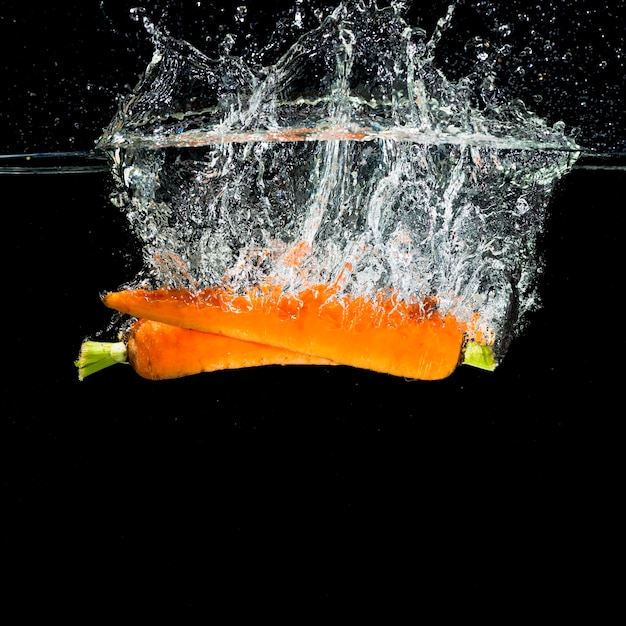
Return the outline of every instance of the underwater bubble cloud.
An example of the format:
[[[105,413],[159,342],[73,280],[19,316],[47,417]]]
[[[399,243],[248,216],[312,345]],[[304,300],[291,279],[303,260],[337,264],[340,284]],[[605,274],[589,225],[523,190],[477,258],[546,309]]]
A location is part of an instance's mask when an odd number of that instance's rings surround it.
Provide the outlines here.
[[[475,352],[485,346],[500,360],[528,312],[537,306],[537,278],[542,264],[538,243],[553,186],[575,163],[579,148],[561,123],[552,124],[532,112],[521,100],[500,98],[494,91],[487,43],[476,38],[469,48],[477,61],[464,76],[449,77],[437,61],[437,50],[444,32],[454,27],[455,5],[451,5],[430,33],[408,22],[399,6],[355,1],[342,3],[319,17],[317,25],[293,40],[271,64],[258,62],[262,55],[234,56],[225,48],[214,59],[183,40],[171,37],[150,24],[155,53],[137,87],[125,99],[97,145],[109,153],[116,186],[115,202],[123,208],[143,250],[144,269],[125,286],[131,290],[194,294],[195,307],[201,294],[222,293],[221,305],[237,313],[254,309],[262,299],[293,321],[315,299],[319,317],[339,306],[335,321],[344,330],[360,326],[349,315],[367,310],[368,325],[399,328],[401,316],[434,319],[456,327]],[[294,346],[314,353],[315,340]],[[237,338],[259,341],[258,335],[235,332]],[[325,292],[323,303],[309,294]],[[223,332],[225,327],[197,329]]]

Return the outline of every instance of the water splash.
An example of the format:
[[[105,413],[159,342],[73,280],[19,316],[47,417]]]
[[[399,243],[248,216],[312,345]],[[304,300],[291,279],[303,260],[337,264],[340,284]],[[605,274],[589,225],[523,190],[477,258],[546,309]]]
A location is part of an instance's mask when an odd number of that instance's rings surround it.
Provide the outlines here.
[[[277,284],[293,295],[310,284],[329,283],[340,286],[339,296],[347,294],[375,298],[381,291],[415,303],[436,297],[440,308],[469,323],[479,317],[477,331],[495,340],[500,356],[527,313],[537,305],[537,278],[542,262],[537,248],[552,188],[575,162],[579,149],[560,123],[550,125],[517,100],[500,100],[492,88],[490,63],[476,63],[467,75],[450,79],[435,60],[441,36],[455,23],[453,4],[430,35],[405,21],[399,4],[379,8],[375,3],[356,0],[339,5],[270,65],[259,62],[263,55],[232,56],[227,45],[214,60],[184,41],[171,38],[149,23],[156,50],[137,88],[126,98],[98,144],[112,155],[117,190],[113,201],[123,208],[143,248],[145,268],[132,285],[202,288],[223,285],[240,292],[261,284]],[[486,60],[479,41],[474,41],[477,60]]]

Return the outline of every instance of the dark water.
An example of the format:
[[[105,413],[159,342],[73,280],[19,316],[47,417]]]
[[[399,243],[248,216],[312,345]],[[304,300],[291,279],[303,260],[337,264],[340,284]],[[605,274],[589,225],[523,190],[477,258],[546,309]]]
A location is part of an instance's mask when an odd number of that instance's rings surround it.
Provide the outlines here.
[[[136,243],[128,232],[124,215],[109,205],[109,175],[0,178],[5,210],[3,262],[10,287],[4,293],[5,367],[0,398],[3,520],[2,586],[24,619],[42,609],[77,623],[102,615],[170,615],[187,624],[207,621],[219,605],[237,613],[270,605],[274,612],[319,612],[332,607],[392,611],[403,606],[419,617],[435,609],[441,614],[586,616],[597,621],[621,615],[619,582],[610,572],[618,557],[623,517],[618,506],[623,468],[619,404],[623,371],[619,292],[624,213],[618,201],[626,181],[621,171],[573,170],[556,185],[549,204],[546,231],[540,242],[546,260],[539,282],[542,304],[494,374],[462,368],[449,379],[431,385],[346,369],[266,369],[222,373],[154,384],[119,366],[79,384],[72,362],[82,338],[112,320],[99,301],[98,292],[116,287],[140,269]],[[87,147],[112,117],[111,94],[137,78],[149,56],[125,8],[89,3],[28,14],[26,7],[5,4],[1,10],[2,41],[23,52],[3,56],[2,68],[12,87],[0,106],[7,151],[67,148]],[[616,21],[594,6],[589,18],[608,24],[602,50],[618,50]],[[195,3],[177,3],[174,25],[193,25],[200,9]],[[584,49],[582,23],[576,42],[564,35],[553,41],[575,54]],[[84,87],[104,77],[114,86],[95,96]],[[595,106],[600,135],[616,117]],[[93,46],[111,52],[90,62],[83,53]],[[598,73],[589,73],[588,101],[593,100]],[[576,108],[561,93],[566,113],[573,118]],[[591,3],[571,3],[572,10],[583,13]],[[441,13],[429,9],[424,19],[433,23]],[[531,3],[544,6],[555,14],[559,3]],[[598,29],[592,29],[588,40],[596,46]]]

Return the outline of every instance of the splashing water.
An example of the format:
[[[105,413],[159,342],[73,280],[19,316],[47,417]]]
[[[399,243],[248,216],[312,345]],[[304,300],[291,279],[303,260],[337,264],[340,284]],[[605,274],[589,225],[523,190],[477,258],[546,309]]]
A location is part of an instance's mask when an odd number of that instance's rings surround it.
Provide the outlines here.
[[[438,43],[455,18],[452,5],[431,35],[407,23],[396,6],[381,8],[367,1],[341,3],[270,66],[230,54],[226,40],[217,59],[212,59],[184,41],[168,37],[149,23],[156,51],[140,83],[125,100],[98,145],[112,155],[116,188],[115,203],[123,207],[144,251],[144,269],[131,286],[202,288],[222,285],[241,293],[260,284],[276,284],[292,295],[315,283],[337,284],[338,294],[374,297],[387,292],[411,303],[437,299],[439,308],[468,323],[479,316],[477,331],[494,341],[500,357],[525,316],[537,303],[537,278],[541,264],[537,246],[552,188],[577,160],[578,146],[564,134],[564,124],[550,125],[517,101],[496,101],[488,90],[489,66],[478,64],[466,77],[449,79],[435,61]]]

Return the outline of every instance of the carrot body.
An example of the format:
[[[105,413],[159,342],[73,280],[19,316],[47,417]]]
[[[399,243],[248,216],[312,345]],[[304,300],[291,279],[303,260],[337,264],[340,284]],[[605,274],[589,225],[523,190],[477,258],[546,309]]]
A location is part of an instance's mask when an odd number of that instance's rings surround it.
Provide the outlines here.
[[[296,295],[286,294],[276,287],[262,287],[239,296],[222,289],[208,289],[197,292],[164,289],[148,290],[139,289],[107,293],[103,299],[105,305],[124,313],[168,324],[289,350],[303,354],[329,359],[333,362],[410,378],[430,380],[445,378],[455,370],[460,361],[466,327],[450,314],[443,316],[430,305],[411,304],[388,296],[371,299],[360,297],[336,297],[336,288],[323,285],[304,290]]]
[[[133,324],[126,339],[128,360],[135,371],[142,377],[157,380],[176,378],[204,372],[277,364],[284,365],[335,365],[331,361],[322,358],[296,353],[276,347],[238,340],[227,336],[193,330],[140,318]]]

